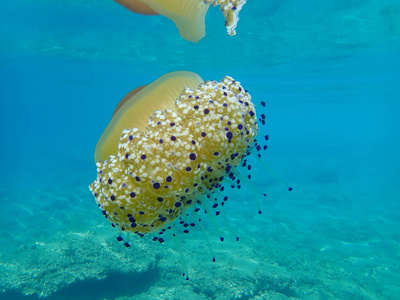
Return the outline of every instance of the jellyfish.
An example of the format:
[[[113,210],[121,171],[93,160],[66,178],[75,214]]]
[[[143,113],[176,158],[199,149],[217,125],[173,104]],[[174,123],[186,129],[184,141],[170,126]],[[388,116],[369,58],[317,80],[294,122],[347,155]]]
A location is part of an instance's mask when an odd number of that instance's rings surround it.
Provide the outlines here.
[[[205,36],[205,17],[208,10],[209,6],[220,6],[220,9],[224,16],[225,20],[225,25],[228,35],[235,35],[237,24],[239,20],[239,13],[248,0],[113,0],[116,2],[136,13],[147,15],[162,15],[172,20],[178,29],[180,34],[183,38],[192,42],[197,42]]]
[[[197,217],[199,210],[208,211],[208,215],[219,215],[228,198],[224,193],[226,181],[231,188],[241,188],[241,181],[246,182],[258,194],[258,189],[250,184],[251,175],[243,176],[241,170],[252,170],[246,158],[254,152],[257,159],[261,157],[260,151],[268,148],[258,140],[259,124],[265,125],[264,113],[257,119],[256,110],[248,91],[243,88],[239,82],[228,76],[219,81],[205,81],[197,74],[186,71],[180,71],[165,74],[150,84],[141,86],[128,93],[117,106],[110,121],[97,143],[94,156],[97,169],[97,178],[88,186],[105,218],[121,232],[132,233],[141,237],[150,236],[154,242],[164,243],[165,232],[173,231],[172,236],[178,239],[175,229],[180,226],[182,232],[187,234],[196,223],[188,221],[190,216]],[[121,243],[125,239],[120,235],[116,238]],[[187,274],[187,268],[183,266],[183,274]],[[130,247],[129,242],[124,242],[125,247]],[[261,101],[261,106],[265,106],[265,102]],[[268,140],[268,134],[262,140]],[[223,235],[219,240],[224,241]],[[207,243],[211,250],[207,237]]]
[[[140,236],[151,234],[157,237],[157,232],[171,225],[184,214],[198,210],[203,204],[215,208],[219,206],[218,202],[206,203],[207,196],[218,190],[223,190],[223,182],[225,178],[234,176],[236,167],[240,166],[250,153],[258,132],[258,124],[254,106],[249,94],[238,82],[228,76],[219,81],[204,81],[195,73],[183,71],[166,74],[150,84],[134,90],[125,97],[117,108],[111,120],[98,141],[95,151],[95,160],[97,168],[97,178],[89,187],[99,207],[106,218],[111,222],[113,227],[118,227],[121,231],[132,232]],[[156,239],[163,243],[164,238]]]

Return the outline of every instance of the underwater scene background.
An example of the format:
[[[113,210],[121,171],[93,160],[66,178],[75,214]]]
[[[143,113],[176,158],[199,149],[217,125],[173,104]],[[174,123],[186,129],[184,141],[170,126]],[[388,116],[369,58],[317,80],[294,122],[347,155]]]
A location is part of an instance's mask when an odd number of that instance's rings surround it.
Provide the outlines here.
[[[2,141],[0,149],[0,299],[118,299],[400,299],[400,103],[400,2],[387,0],[305,1],[249,1],[242,10],[236,36],[232,37],[226,35],[219,9],[210,9],[206,21],[207,36],[196,44],[183,40],[171,21],[163,17],[135,15],[111,1],[102,0],[94,1],[2,0],[0,4],[0,93]],[[165,73],[179,70],[194,71],[207,80],[221,80],[226,74],[241,82],[251,95],[258,114],[266,114],[266,126],[261,127],[260,136],[269,135],[268,148],[262,158],[272,171],[253,160],[252,186],[244,184],[241,190],[224,190],[229,197],[223,216],[215,217],[216,225],[226,238],[221,243],[210,219],[203,218],[216,259],[214,264],[203,233],[197,226],[187,235],[181,235],[183,253],[189,269],[190,281],[181,276],[179,251],[170,238],[163,244],[153,242],[150,237],[127,236],[132,247],[127,248],[115,240],[118,233],[101,214],[87,186],[96,178],[94,147],[120,99],[134,87],[151,82]],[[263,214],[258,215],[255,187],[268,195],[259,199]],[[281,176],[294,188],[289,194]],[[237,242],[228,227],[233,228],[241,239]]]

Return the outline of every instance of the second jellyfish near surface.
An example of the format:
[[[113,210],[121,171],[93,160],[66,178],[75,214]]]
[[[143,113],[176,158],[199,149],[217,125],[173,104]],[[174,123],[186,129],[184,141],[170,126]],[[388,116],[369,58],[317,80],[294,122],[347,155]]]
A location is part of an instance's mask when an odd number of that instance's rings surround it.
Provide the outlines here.
[[[205,36],[205,17],[208,10],[209,6],[219,6],[225,18],[225,27],[226,25],[228,35],[235,35],[237,31],[235,31],[239,17],[239,13],[247,0],[113,0],[116,2],[136,13],[147,15],[162,15],[172,20],[179,30],[180,35],[185,39],[193,42],[197,42]]]

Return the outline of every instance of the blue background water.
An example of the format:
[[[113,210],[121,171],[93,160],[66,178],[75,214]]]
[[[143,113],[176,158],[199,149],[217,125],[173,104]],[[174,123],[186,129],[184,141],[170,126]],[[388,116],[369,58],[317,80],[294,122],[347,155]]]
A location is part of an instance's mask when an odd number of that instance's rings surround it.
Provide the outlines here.
[[[400,1],[249,1],[243,9],[235,38],[226,36],[222,16],[218,9],[210,9],[207,18],[207,36],[196,45],[181,39],[173,23],[164,18],[135,15],[110,1],[19,1],[3,0],[0,5],[0,105],[3,140],[0,149],[0,207],[2,214],[0,221],[0,299],[8,299],[22,294],[45,295],[55,299],[95,299],[133,297],[137,299],[284,299],[400,299],[400,183],[400,103]],[[250,186],[238,193],[228,192],[231,197],[225,216],[242,237],[238,244],[230,236],[223,244],[210,232],[210,238],[218,262],[212,265],[202,232],[196,232],[183,238],[184,253],[187,257],[191,281],[185,282],[179,275],[179,257],[172,242],[162,245],[132,238],[133,248],[126,249],[115,241],[116,233],[101,214],[86,186],[96,177],[93,159],[94,146],[119,100],[134,87],[151,82],[168,71],[187,70],[196,72],[205,79],[218,79],[230,75],[241,82],[256,103],[267,102],[266,109],[258,105],[257,112],[267,114],[267,126],[261,132],[270,135],[269,148],[264,155],[266,163],[295,188],[288,194],[284,185],[261,166],[253,168],[253,182],[268,193],[268,199],[260,199],[264,214],[258,215]],[[227,238],[231,235],[221,217],[217,222]]]

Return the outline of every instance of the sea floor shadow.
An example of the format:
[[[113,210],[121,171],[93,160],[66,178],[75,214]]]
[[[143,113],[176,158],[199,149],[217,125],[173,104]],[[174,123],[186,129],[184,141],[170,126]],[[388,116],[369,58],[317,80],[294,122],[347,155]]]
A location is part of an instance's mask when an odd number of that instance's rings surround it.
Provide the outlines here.
[[[10,291],[0,294],[0,300],[7,300],[9,299],[18,300],[22,299],[27,300],[37,299],[56,300],[69,300],[67,299],[84,300],[113,299],[124,296],[129,297],[145,292],[158,281],[160,277],[158,268],[152,268],[142,272],[133,272],[129,273],[113,272],[108,274],[106,278],[98,280],[96,279],[89,279],[74,283],[71,284],[48,297],[44,297],[40,298],[35,295],[26,296],[16,291]]]

